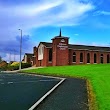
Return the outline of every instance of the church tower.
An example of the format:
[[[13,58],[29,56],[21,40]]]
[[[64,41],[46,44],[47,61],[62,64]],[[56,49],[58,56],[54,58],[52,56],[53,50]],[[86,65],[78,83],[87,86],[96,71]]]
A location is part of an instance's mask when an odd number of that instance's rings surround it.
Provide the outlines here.
[[[52,55],[53,53],[52,57],[53,56],[52,62],[53,64],[52,63],[53,66],[68,65],[69,59],[68,58],[69,56],[68,43],[69,38],[67,37],[62,36],[62,33],[60,28],[60,31],[59,36],[55,36],[52,40],[52,45],[53,51]]]

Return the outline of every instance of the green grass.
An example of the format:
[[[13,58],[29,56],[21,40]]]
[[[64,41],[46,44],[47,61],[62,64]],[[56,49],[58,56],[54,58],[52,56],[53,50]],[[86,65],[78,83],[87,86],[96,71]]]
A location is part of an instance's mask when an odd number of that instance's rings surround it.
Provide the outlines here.
[[[97,105],[98,109],[99,110],[110,110],[110,64],[96,64],[92,65],[81,65],[71,66],[67,66],[51,67],[42,68],[30,70],[25,70],[25,72],[34,73],[42,74],[47,75],[64,76],[69,77],[67,76],[76,77],[80,77],[87,78],[90,82],[92,86],[93,90],[93,92],[95,95]]]

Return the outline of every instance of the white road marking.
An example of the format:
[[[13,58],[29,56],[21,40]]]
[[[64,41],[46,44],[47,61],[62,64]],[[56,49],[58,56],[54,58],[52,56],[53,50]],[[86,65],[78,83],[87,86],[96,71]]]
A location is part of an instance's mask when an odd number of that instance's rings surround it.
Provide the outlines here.
[[[57,80],[38,80],[42,82],[45,81],[59,81]]]
[[[64,80],[62,77],[62,80],[58,83],[50,90],[42,97],[30,108],[27,110],[34,110],[35,108],[36,107],[49,95],[62,83],[65,81],[65,77]]]
[[[7,84],[11,84],[15,82],[7,82]]]

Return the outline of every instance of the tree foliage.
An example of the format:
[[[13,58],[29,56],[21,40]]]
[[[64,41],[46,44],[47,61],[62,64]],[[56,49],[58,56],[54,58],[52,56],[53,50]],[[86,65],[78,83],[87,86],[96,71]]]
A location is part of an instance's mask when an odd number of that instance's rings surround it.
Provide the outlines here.
[[[2,62],[2,57],[0,55],[0,62]]]

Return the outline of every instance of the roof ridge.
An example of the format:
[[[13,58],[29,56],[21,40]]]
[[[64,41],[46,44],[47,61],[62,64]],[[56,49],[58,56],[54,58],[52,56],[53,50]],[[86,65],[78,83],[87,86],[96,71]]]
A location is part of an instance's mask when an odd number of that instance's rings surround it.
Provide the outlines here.
[[[110,47],[106,46],[107,47],[102,46],[98,46],[92,45],[94,46],[90,45],[85,45],[81,44],[83,45],[79,44],[70,44],[68,45],[77,46],[84,46],[89,47],[93,47],[106,48],[110,48]]]
[[[39,42],[42,43],[50,43],[53,44],[51,42]]]

